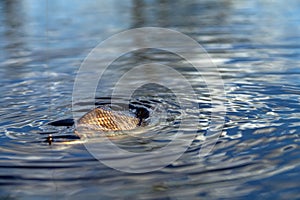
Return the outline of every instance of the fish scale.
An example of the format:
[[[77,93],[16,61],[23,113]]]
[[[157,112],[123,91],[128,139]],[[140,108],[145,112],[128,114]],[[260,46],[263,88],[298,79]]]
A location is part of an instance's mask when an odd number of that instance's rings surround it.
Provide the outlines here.
[[[95,108],[83,116],[78,120],[77,126],[86,128],[90,130],[103,131],[114,131],[125,130],[129,130],[133,129],[137,127],[140,121],[138,118],[126,115],[119,112],[109,110],[101,108]]]

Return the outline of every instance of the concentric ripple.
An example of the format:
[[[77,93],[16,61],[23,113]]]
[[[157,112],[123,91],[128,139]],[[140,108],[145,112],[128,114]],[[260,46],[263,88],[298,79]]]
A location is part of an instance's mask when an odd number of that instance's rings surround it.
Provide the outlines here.
[[[120,1],[116,2],[78,1],[0,1],[0,106],[0,199],[270,199],[299,199],[300,157],[299,151],[300,113],[300,86],[299,55],[300,49],[299,2],[294,0],[286,1],[210,1]],[[199,110],[182,110],[173,94],[164,88],[151,85],[141,88],[133,95],[130,104],[121,98],[111,108],[132,115],[138,115],[139,109],[147,112],[139,112],[145,120],[142,126],[124,133],[126,137],[109,138],[119,148],[135,153],[156,151],[168,144],[178,129],[182,117],[198,116],[198,133],[185,153],[177,160],[161,170],[139,174],[124,173],[107,167],[91,156],[82,143],[82,139],[76,135],[71,107],[74,78],[81,63],[94,46],[109,36],[129,28],[145,26],[172,28],[190,36],[204,46],[221,73],[225,85],[226,99],[222,99],[227,109],[226,120],[222,134],[212,151],[205,157],[199,156],[199,151],[207,139],[206,132],[210,122],[211,102],[209,91],[200,74],[183,60],[165,51],[144,50],[127,54],[116,60],[98,84],[96,106],[111,105],[110,95],[115,83],[123,73],[133,66],[153,62],[161,63],[173,67],[189,80],[199,98],[195,99],[187,95],[185,99],[196,104]],[[117,46],[112,46],[104,51],[104,57],[113,56]],[[83,99],[79,112],[82,116],[89,110]],[[150,168],[153,160],[138,160]],[[106,155],[106,160],[121,159],[122,157]],[[190,130],[187,125],[180,130],[189,135]],[[208,76],[213,72],[206,68],[203,73]],[[177,148],[173,147],[168,154],[172,156]],[[156,154],[158,159],[164,159],[165,155]],[[97,66],[102,63],[92,63]],[[140,38],[133,41],[138,43]]]

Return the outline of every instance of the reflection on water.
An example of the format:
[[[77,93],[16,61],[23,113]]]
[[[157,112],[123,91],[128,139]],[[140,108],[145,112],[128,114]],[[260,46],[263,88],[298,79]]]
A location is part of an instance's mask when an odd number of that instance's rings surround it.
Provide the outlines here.
[[[6,0],[0,2],[0,94],[0,140],[1,144],[0,167],[0,199],[64,198],[81,199],[85,197],[95,198],[172,199],[205,199],[238,198],[243,199],[264,198],[299,199],[299,133],[300,128],[299,85],[299,57],[300,49],[299,2],[292,0],[285,2],[224,0],[220,1],[129,1],[36,1],[32,0],[16,1]],[[224,101],[227,107],[226,121],[223,132],[212,152],[207,157],[199,157],[199,150],[205,139],[205,132],[209,123],[210,103],[209,93],[199,73],[195,72],[190,66],[170,53],[155,51],[141,51],[125,55],[113,63],[98,88],[96,101],[101,104],[105,104],[113,85],[112,81],[125,71],[138,64],[150,62],[158,62],[172,66],[188,79],[199,94],[198,99],[188,99],[199,105],[199,134],[185,153],[177,161],[158,171],[141,174],[128,174],[111,169],[99,162],[88,153],[83,144],[73,142],[80,140],[74,134],[74,128],[67,126],[49,126],[48,123],[55,120],[72,118],[71,106],[73,83],[77,71],[81,63],[90,50],[107,37],[126,29],[145,26],[157,26],[175,29],[189,35],[203,45],[219,68],[224,81],[227,97]],[[157,91],[154,86],[140,88],[132,101],[164,106],[166,123],[159,126],[150,127],[151,133],[159,135],[158,139],[131,140],[127,138],[116,142],[120,147],[134,151],[150,151],[158,146],[167,144],[169,140],[164,140],[162,133],[169,137],[176,129],[180,108],[167,90]],[[46,140],[50,133],[54,137],[53,145],[49,146]],[[108,56],[118,46],[107,50]]]

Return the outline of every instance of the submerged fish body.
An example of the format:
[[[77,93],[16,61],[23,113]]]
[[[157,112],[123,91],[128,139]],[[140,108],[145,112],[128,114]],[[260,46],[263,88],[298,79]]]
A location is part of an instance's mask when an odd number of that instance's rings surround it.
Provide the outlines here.
[[[78,120],[76,129],[77,128],[90,130],[97,131],[113,131],[130,130],[136,128],[140,123],[141,119],[138,118],[133,116],[127,115],[123,113],[116,111],[110,110],[103,108],[95,108],[89,112],[84,115]]]
[[[128,131],[132,130],[138,127],[145,126],[148,124],[149,111],[143,107],[139,107],[131,106],[127,112],[113,110],[109,107],[103,106],[94,109],[88,112],[76,121],[72,119],[65,119],[54,121],[47,124],[49,125],[59,127],[71,127],[75,124],[75,128],[74,133],[79,137],[75,139],[81,138],[82,140],[101,137],[104,135],[108,137],[117,138],[122,137],[128,135]],[[58,138],[61,139],[61,136],[53,136],[51,134],[46,138],[46,142],[50,144]],[[63,144],[73,144],[75,141],[68,142],[64,141]],[[79,141],[80,144],[83,141]]]

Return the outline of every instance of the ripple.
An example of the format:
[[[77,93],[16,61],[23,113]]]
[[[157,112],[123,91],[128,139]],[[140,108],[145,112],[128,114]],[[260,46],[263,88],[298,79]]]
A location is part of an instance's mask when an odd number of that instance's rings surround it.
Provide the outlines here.
[[[300,117],[299,28],[299,3],[293,0],[286,3],[278,3],[243,1],[221,1],[154,2],[122,1],[117,3],[73,2],[58,1],[53,4],[42,1],[34,4],[15,1],[0,3],[0,50],[0,94],[0,152],[0,199],[81,199],[85,198],[94,199],[227,199],[299,199],[299,172],[300,166],[299,145]],[[178,132],[188,135],[194,134],[190,126],[197,122],[198,129],[194,139],[182,156],[164,168],[153,172],[137,174],[124,173],[110,168],[93,157],[86,149],[82,140],[75,133],[72,124],[61,120],[72,119],[72,91],[77,70],[90,50],[110,35],[132,27],[167,27],[186,33],[201,44],[218,67],[224,83],[227,97],[218,101],[225,103],[227,110],[223,131],[210,153],[206,157],[200,156],[201,150],[209,139],[206,134],[211,122],[211,97],[203,76],[211,77],[215,73],[204,67],[202,72],[196,72],[187,61],[171,53],[160,50],[151,49],[131,52],[115,60],[108,69],[99,83],[96,93],[96,106],[108,105],[115,82],[128,70],[137,65],[153,62],[165,64],[177,70],[189,81],[197,94],[197,99],[187,94],[184,100],[192,103],[195,107],[184,109],[171,91],[166,88],[150,85],[140,88],[132,95],[131,102],[134,106],[123,108],[129,103],[120,97],[114,108],[134,115],[139,107],[148,111],[144,126],[125,133],[128,137],[110,139],[114,144],[126,151],[137,153],[158,151],[169,144]],[[93,106],[83,101],[78,106],[76,113],[83,114]],[[175,154],[178,149],[175,144],[166,155],[157,154],[157,159],[163,160]],[[146,164],[147,169],[156,164],[154,160],[135,157],[141,164]],[[105,160],[120,159],[120,165],[127,165],[122,156],[105,154]],[[117,45],[105,49],[103,56],[114,56]],[[190,124],[181,126],[181,118],[191,120]],[[50,13],[45,21],[45,7]],[[47,27],[47,41],[45,41],[45,23]],[[56,126],[50,122],[59,122],[61,126]],[[101,68],[103,63],[92,63]],[[49,146],[49,137],[54,141]],[[135,42],[143,42],[140,37]],[[137,75],[134,80],[140,80]]]

